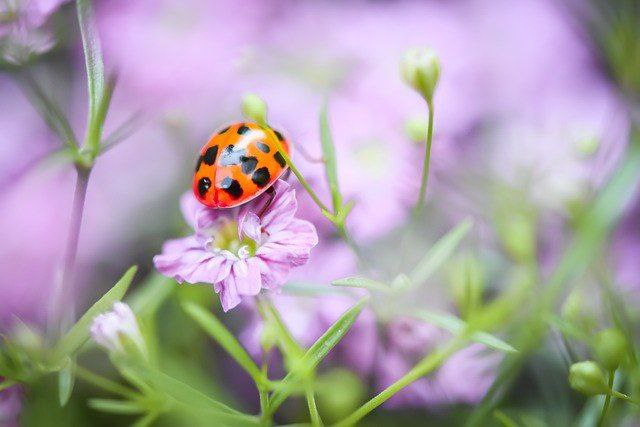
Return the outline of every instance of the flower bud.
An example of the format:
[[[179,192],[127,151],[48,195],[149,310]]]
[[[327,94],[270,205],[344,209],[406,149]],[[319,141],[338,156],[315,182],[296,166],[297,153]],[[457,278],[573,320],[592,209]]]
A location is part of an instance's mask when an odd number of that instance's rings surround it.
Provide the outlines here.
[[[620,330],[613,328],[603,330],[596,334],[592,343],[596,358],[605,369],[610,370],[615,370],[620,364],[623,361],[628,349],[625,335]]]
[[[534,220],[530,215],[514,213],[510,216],[504,215],[498,225],[498,231],[505,249],[508,254],[517,261],[524,262],[531,260],[535,257],[536,247],[536,229]]]
[[[405,121],[405,133],[413,142],[417,143],[421,143],[425,142],[426,138],[427,131],[428,125],[428,120],[421,115],[416,115],[409,118]]]
[[[134,313],[128,305],[121,302],[114,303],[112,311],[100,315],[94,318],[90,331],[92,338],[101,346],[108,350],[111,354],[120,355],[128,354],[132,349],[146,357],[147,353],[147,349]]]
[[[603,371],[597,363],[592,361],[585,361],[573,364],[570,368],[569,377],[570,386],[577,391],[588,396],[607,394],[609,390]]]
[[[439,79],[440,73],[440,66],[439,61],[433,50],[426,48],[413,48],[406,52],[401,62],[400,67],[401,76],[406,83],[413,88],[430,104],[433,99],[433,95]]]
[[[253,93],[249,93],[243,97],[242,106],[242,110],[244,115],[248,118],[252,120],[261,125],[267,126],[267,106],[263,99]]]
[[[358,407],[363,401],[366,394],[365,386],[356,374],[344,368],[335,368],[318,378],[318,382],[317,395],[323,419],[329,422],[335,422],[345,417]]]

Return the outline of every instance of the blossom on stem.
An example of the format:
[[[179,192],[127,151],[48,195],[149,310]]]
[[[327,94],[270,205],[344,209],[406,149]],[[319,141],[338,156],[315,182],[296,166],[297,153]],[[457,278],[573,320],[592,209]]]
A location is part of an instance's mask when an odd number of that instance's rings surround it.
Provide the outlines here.
[[[190,192],[182,197],[181,204],[184,217],[193,228],[195,233],[188,237],[165,242],[162,253],[154,257],[154,263],[159,272],[181,282],[213,284],[215,292],[219,294],[225,312],[241,303],[241,296],[255,296],[263,289],[278,290],[286,282],[291,268],[307,264],[311,248],[317,244],[318,239],[315,227],[310,222],[294,218],[297,208],[296,192],[285,181],[277,181],[273,187],[276,195],[266,194],[237,209],[212,209],[199,204]]]
[[[135,315],[131,309],[127,304],[120,302],[114,303],[112,311],[100,315],[95,318],[90,329],[92,338],[100,345],[112,353],[118,354],[122,354],[126,353],[127,343],[133,343],[140,352],[142,354],[146,355],[146,346],[143,338]]]

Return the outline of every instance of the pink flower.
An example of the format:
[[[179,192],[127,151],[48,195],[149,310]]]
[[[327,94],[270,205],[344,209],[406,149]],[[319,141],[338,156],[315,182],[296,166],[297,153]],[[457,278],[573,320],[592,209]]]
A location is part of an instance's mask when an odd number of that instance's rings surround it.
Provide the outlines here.
[[[269,204],[270,195],[266,194],[238,209],[224,210],[211,209],[199,204],[190,192],[182,196],[181,205],[184,217],[196,233],[191,236],[165,242],[161,255],[154,256],[154,263],[159,272],[180,282],[211,283],[220,296],[223,309],[227,311],[239,304],[243,295],[251,296],[256,295],[263,289],[278,290],[286,282],[291,268],[307,264],[311,249],[319,242],[315,228],[310,222],[294,218],[297,208],[295,192],[284,180],[274,183],[275,195]]]
[[[18,386],[12,386],[4,390],[0,391],[0,425],[2,426],[9,427],[18,426],[18,417],[22,408],[22,389]],[[5,378],[0,377],[0,382]]]

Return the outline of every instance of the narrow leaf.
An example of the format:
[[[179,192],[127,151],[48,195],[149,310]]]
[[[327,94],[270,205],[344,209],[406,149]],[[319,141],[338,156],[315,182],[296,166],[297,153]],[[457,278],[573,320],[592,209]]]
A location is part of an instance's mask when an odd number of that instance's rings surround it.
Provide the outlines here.
[[[261,301],[260,306],[264,316],[268,319],[275,325],[278,336],[280,347],[284,354],[292,360],[296,359],[304,355],[304,350],[295,339],[287,326],[286,326],[281,317],[273,305],[267,301]]]
[[[467,323],[457,317],[447,314],[436,313],[424,310],[413,312],[414,317],[425,321],[448,331],[455,335],[463,333],[467,328]],[[469,336],[469,340],[483,344],[491,348],[507,353],[517,353],[517,350],[512,346],[491,334],[482,331],[478,331],[473,333]]]
[[[100,43],[97,28],[93,14],[93,9],[91,0],[76,0],[77,12],[81,32],[88,84],[89,100],[89,123],[93,122],[97,113],[98,107],[103,97],[104,85],[104,67]]]
[[[302,376],[314,370],[318,365],[348,332],[367,302],[369,298],[363,298],[346,312],[314,343],[294,369],[288,373],[282,381],[279,389],[274,392],[271,397],[269,410],[272,414],[295,389],[295,382]]]
[[[424,284],[438,268],[442,266],[447,259],[451,256],[459,244],[469,231],[473,224],[470,219],[466,219],[459,224],[436,242],[429,250],[413,271],[410,276],[413,286],[418,286]]]
[[[137,414],[144,413],[146,410],[139,403],[131,401],[107,399],[102,399],[94,398],[88,400],[88,406],[94,409],[102,412],[118,414]]]
[[[331,284],[335,286],[349,287],[362,288],[372,291],[387,293],[391,291],[390,287],[384,283],[370,279],[365,277],[356,276],[339,279],[334,281]]]
[[[89,328],[91,323],[96,316],[110,309],[114,302],[122,299],[130,285],[137,270],[137,266],[133,266],[123,275],[121,279],[84,314],[79,320],[58,342],[53,350],[52,361],[54,365],[59,363],[65,358],[75,353],[85,342],[89,336]]]
[[[320,113],[320,126],[321,142],[323,155],[323,159],[325,166],[325,172],[331,193],[333,206],[333,212],[336,213],[342,209],[342,197],[339,188],[337,173],[336,159],[335,150],[328,122],[327,104],[325,101]]]
[[[206,411],[220,418],[232,421],[236,425],[254,425],[258,423],[255,417],[243,414],[224,404],[213,399],[201,392],[182,382],[147,365],[131,365],[138,375],[153,385],[154,389],[163,393],[170,397],[180,404],[188,408],[192,411]]]
[[[190,302],[186,302],[182,306],[185,312],[209,334],[213,338],[219,343],[230,356],[253,378],[256,383],[260,384],[264,381],[261,371],[253,361],[246,351],[226,327],[212,314],[198,305]]]
[[[58,382],[59,398],[60,406],[65,406],[68,402],[71,396],[73,389],[75,381],[75,360],[70,357],[64,367],[60,371],[58,377]]]

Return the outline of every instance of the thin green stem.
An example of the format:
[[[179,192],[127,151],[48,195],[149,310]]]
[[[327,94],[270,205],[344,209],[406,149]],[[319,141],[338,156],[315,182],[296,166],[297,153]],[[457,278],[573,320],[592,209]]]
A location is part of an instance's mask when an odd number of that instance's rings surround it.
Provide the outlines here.
[[[313,427],[319,427],[323,425],[322,421],[317,408],[314,391],[312,386],[308,385],[306,388],[305,393],[307,403],[310,415],[311,423]]]
[[[604,425],[604,421],[607,413],[610,406],[611,400],[611,394],[607,394],[605,397],[604,403],[599,417],[598,426]],[[610,371],[609,374],[608,386],[610,390],[613,390],[615,371]]]
[[[265,389],[259,388],[259,394],[261,413],[260,421],[262,426],[267,427],[271,426],[272,422],[269,409],[269,402],[268,393]]]
[[[427,102],[428,110],[428,124],[426,142],[425,154],[422,173],[421,184],[418,200],[414,210],[415,217],[417,216],[423,209],[428,181],[430,166],[431,149],[433,134],[434,111],[433,102]]]
[[[420,378],[428,374],[439,367],[444,361],[463,346],[464,342],[464,338],[460,336],[453,339],[447,344],[441,347],[427,356],[411,369],[408,373],[367,402],[343,420],[337,423],[334,427],[346,427],[354,425],[365,416],[375,409],[401,390]]]
[[[77,365],[76,364],[75,371],[76,376],[86,382],[105,390],[131,399],[136,399],[137,395],[134,391],[122,385],[104,377],[94,373]]]
[[[285,160],[287,164],[298,180],[321,210],[325,216],[333,217],[334,215],[324,203],[320,199],[308,183],[302,174],[298,169],[292,162],[290,157],[284,149],[282,145],[279,140],[275,140],[276,145],[279,152]]]

